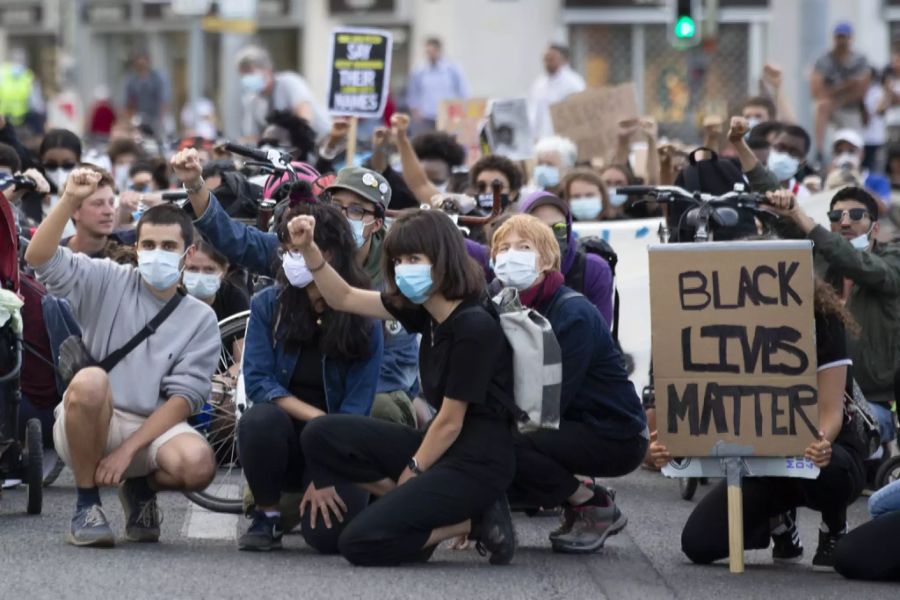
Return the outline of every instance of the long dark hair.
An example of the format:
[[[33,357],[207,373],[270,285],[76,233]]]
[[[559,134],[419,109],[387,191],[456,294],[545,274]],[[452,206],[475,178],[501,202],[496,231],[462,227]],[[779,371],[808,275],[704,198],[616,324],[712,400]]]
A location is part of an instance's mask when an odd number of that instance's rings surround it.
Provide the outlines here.
[[[368,319],[351,313],[335,311],[327,307],[321,317],[315,312],[305,289],[296,288],[289,283],[280,264],[277,270],[276,280],[280,283],[273,332],[274,339],[293,350],[316,336],[317,322],[321,319],[320,349],[327,357],[348,360],[355,360],[368,358],[371,332],[371,325]],[[369,288],[371,282],[355,261],[356,247],[349,224],[338,209],[326,205],[301,202],[288,208],[282,216],[277,229],[278,238],[285,246],[291,241],[286,224],[294,217],[300,215],[313,215],[316,220],[314,240],[323,253],[329,255],[329,264],[353,287]]]

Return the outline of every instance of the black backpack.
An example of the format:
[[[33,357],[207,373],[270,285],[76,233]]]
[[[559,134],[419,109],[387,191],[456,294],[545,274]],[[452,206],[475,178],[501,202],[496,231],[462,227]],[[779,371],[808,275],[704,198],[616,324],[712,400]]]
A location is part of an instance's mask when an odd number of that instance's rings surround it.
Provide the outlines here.
[[[693,150],[689,155],[689,165],[682,169],[673,184],[689,191],[720,195],[733,191],[735,184],[746,182],[739,162],[728,158],[720,159],[717,153],[706,147],[700,147]],[[677,200],[668,204],[667,225],[672,235],[672,241],[689,242],[693,240],[694,230],[682,223],[682,215],[694,206],[689,201]],[[711,154],[711,158],[697,161],[695,154],[700,151],[706,151]]]
[[[615,284],[615,272],[618,259],[617,254],[606,240],[595,236],[578,239],[579,245],[575,261],[566,275],[565,282],[566,286],[580,293],[584,292],[585,273],[587,261],[587,254],[594,254],[603,258],[609,265],[613,278],[614,293],[613,312],[613,322],[609,324],[612,336],[618,345],[619,299],[619,294]]]

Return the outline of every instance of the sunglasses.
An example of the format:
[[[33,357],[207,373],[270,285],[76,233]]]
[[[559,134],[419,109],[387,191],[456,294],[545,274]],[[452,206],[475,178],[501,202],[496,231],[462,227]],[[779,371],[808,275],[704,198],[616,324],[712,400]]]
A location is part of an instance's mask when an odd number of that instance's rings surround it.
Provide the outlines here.
[[[860,222],[864,217],[869,216],[867,209],[863,208],[852,208],[854,209],[842,210],[832,210],[827,213],[829,221],[832,223],[839,223],[843,218],[845,214],[848,215],[851,222]]]

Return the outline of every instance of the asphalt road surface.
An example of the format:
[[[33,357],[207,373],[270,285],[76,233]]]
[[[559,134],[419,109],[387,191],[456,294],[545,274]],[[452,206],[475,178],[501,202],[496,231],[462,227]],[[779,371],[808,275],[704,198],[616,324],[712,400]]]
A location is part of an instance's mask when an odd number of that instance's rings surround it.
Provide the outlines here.
[[[305,545],[300,535],[285,536],[285,551],[268,554],[238,553],[234,542],[237,530],[246,526],[242,517],[209,513],[194,506],[181,495],[170,493],[160,495],[164,518],[161,544],[135,545],[123,541],[113,550],[86,549],[69,546],[62,540],[74,506],[74,483],[68,470],[46,491],[43,515],[26,516],[24,488],[5,490],[0,507],[0,598],[13,600],[38,599],[231,599],[451,599],[635,599],[646,600],[671,598],[728,600],[735,598],[896,599],[900,593],[899,585],[850,582],[834,573],[814,573],[809,564],[817,542],[818,514],[800,510],[801,535],[806,550],[803,562],[789,566],[773,565],[769,551],[748,552],[746,573],[731,575],[726,564],[692,566],[680,552],[680,530],[695,502],[679,499],[677,482],[643,470],[613,482],[621,508],[630,519],[625,531],[607,541],[605,549],[589,557],[552,554],[546,535],[556,524],[555,519],[515,516],[520,545],[513,566],[492,568],[478,553],[438,549],[430,564],[398,568],[354,568],[337,556],[319,556]],[[119,537],[125,529],[120,506],[113,489],[103,492],[104,507]],[[866,520],[865,504],[863,498],[850,508],[851,527]],[[709,488],[700,487],[698,498]]]

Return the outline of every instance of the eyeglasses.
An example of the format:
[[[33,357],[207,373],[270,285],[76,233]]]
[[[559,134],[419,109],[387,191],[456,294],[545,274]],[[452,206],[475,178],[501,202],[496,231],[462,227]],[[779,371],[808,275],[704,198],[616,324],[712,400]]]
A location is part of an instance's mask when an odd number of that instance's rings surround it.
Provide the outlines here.
[[[853,209],[841,210],[832,210],[827,213],[830,223],[839,223],[843,218],[845,214],[848,215],[851,222],[860,222],[865,216],[870,216],[866,208],[851,208]]]
[[[566,223],[561,222],[559,223],[555,223],[550,226],[553,232],[555,237],[559,238],[568,237],[568,228]]]
[[[347,218],[352,221],[361,221],[368,215],[376,215],[376,211],[367,210],[355,205],[347,206],[340,205],[332,200],[330,203],[336,208],[338,208],[345,216]]]
[[[49,170],[55,170],[61,168],[67,170],[72,170],[76,167],[76,163],[72,162],[56,163],[58,162],[48,162],[43,164],[44,169]]]

